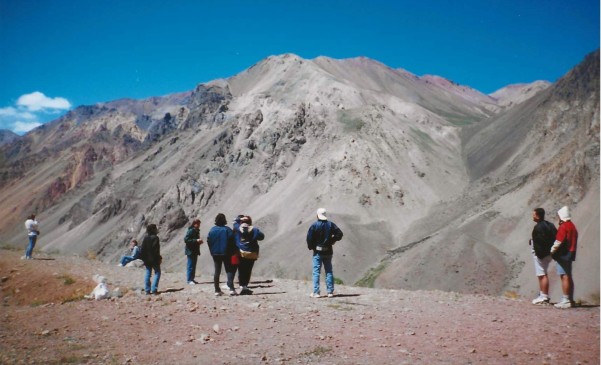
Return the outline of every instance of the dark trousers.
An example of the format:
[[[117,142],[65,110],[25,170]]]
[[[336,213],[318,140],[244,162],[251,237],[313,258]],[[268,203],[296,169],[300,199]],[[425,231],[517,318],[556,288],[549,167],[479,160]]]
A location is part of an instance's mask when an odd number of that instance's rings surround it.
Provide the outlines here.
[[[219,284],[219,280],[221,272],[222,265],[224,266],[227,278],[227,285],[232,291],[234,288],[233,279],[234,281],[235,271],[236,267],[231,264],[231,256],[212,256],[214,263],[214,284],[215,292],[220,292],[221,290]]]
[[[245,287],[249,284],[253,267],[256,260],[246,259],[241,257],[240,259],[239,268],[239,284],[241,287]]]

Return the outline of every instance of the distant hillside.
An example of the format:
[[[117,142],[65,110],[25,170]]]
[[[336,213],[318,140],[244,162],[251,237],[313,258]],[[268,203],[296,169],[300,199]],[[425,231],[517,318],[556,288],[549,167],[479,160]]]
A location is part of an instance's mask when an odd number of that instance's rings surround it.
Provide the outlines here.
[[[585,198],[598,193],[598,152],[598,101],[593,86],[599,75],[577,69],[593,70],[594,54],[553,86],[518,93],[521,103],[500,104],[498,99],[436,76],[419,77],[366,58],[338,60],[325,57],[307,60],[291,54],[269,57],[233,77],[200,84],[192,92],[140,100],[127,99],[81,107],[1,148],[7,162],[0,167],[0,240],[16,245],[23,244],[22,220],[35,210],[43,226],[40,249],[93,256],[115,262],[132,237],[142,238],[147,223],[158,223],[166,270],[184,266],[182,240],[188,222],[197,216],[202,219],[201,235],[206,236],[217,213],[224,212],[229,219],[244,212],[266,233],[255,273],[302,280],[307,277],[306,248],[304,237],[318,207],[324,206],[346,235],[336,247],[336,276],[345,282],[386,287],[443,289],[474,293],[531,292],[535,286],[526,249],[521,243],[529,239],[531,205],[544,205],[549,211],[570,203],[576,217],[594,217],[599,201]],[[598,222],[583,230],[583,242],[598,242]],[[563,158],[569,167],[556,175],[543,173]],[[582,296],[598,293],[598,285],[576,285]],[[212,266],[209,255],[202,255],[198,268],[207,273]],[[598,256],[591,255],[580,267],[598,267]],[[563,157],[567,150],[574,159]]]
[[[4,145],[5,144],[10,143],[20,138],[20,136],[13,132],[9,130],[0,130],[0,146]]]

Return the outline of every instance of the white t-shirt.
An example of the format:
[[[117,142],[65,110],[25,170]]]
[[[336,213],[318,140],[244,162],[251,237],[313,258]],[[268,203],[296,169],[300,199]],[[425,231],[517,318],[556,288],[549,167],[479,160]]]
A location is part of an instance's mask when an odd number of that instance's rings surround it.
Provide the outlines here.
[[[25,223],[25,228],[27,229],[29,237],[30,236],[37,236],[39,228],[38,227],[38,221],[34,219],[27,219]]]

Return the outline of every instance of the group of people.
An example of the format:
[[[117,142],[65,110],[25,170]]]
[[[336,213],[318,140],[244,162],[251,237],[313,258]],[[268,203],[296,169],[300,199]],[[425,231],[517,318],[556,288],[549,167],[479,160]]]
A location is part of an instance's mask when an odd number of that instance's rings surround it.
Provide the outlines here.
[[[222,212],[215,217],[214,225],[208,233],[207,244],[214,263],[214,273],[213,277],[215,293],[216,296],[224,295],[218,282],[223,268],[225,269],[227,280],[227,286],[230,295],[237,295],[234,285],[234,278],[237,271],[241,295],[249,295],[253,293],[248,287],[255,261],[259,258],[259,241],[263,240],[265,236],[258,227],[253,226],[252,219],[249,215],[238,215],[233,223],[232,228],[228,227],[226,217]],[[200,237],[199,229],[201,221],[197,218],[188,229],[184,238],[187,261],[186,280],[189,285],[198,284],[195,280],[197,258],[200,254],[200,247],[204,242]]]
[[[264,233],[257,227],[253,225],[251,216],[245,215],[238,215],[232,224],[232,228],[228,227],[226,217],[222,212],[215,217],[214,225],[208,233],[207,244],[214,263],[213,283],[216,297],[223,295],[220,285],[220,276],[223,267],[227,278],[226,285],[230,296],[238,295],[234,286],[234,279],[237,271],[240,290],[240,295],[249,295],[254,292],[248,287],[255,261],[259,258],[259,242],[265,238]],[[328,297],[332,297],[334,293],[334,280],[332,260],[333,254],[333,245],[343,237],[343,233],[336,224],[328,220],[325,208],[318,208],[317,213],[317,221],[311,225],[308,231],[306,241],[309,249],[313,251],[313,290],[310,297],[320,298],[320,273],[323,266],[326,275],[325,279]],[[138,258],[144,262],[146,272],[144,280],[146,294],[157,294],[161,273],[161,263],[160,246],[157,227],[153,224],[149,224],[141,246],[137,246],[137,241],[132,241],[132,254],[121,258],[120,266],[124,266],[129,262]],[[193,220],[184,237],[184,252],[187,257],[186,274],[186,280],[189,285],[195,285],[199,283],[195,281],[197,261],[200,254],[200,247],[204,242],[200,235],[200,219]],[[154,270],[154,277],[151,283],[151,277]]]
[[[556,261],[556,270],[560,277],[563,294],[561,300],[554,306],[558,308],[569,308],[574,306],[574,285],[572,273],[573,262],[576,258],[578,232],[572,220],[569,208],[565,206],[557,211],[559,229],[545,219],[545,211],[542,207],[533,210],[533,220],[536,224],[532,232],[532,239],[528,240],[531,247],[536,275],[539,282],[540,294],[531,302],[537,305],[550,303],[548,269],[552,261]],[[214,225],[208,233],[207,244],[214,263],[213,282],[216,296],[224,295],[218,282],[223,267],[227,277],[227,286],[230,295],[238,295],[234,286],[234,279],[237,271],[241,296],[254,293],[248,287],[255,261],[259,258],[259,242],[266,237],[258,227],[253,226],[252,219],[249,215],[237,215],[230,229],[224,214],[220,213],[215,217]],[[324,267],[326,288],[328,298],[334,296],[334,278],[332,261],[334,244],[342,239],[343,233],[336,224],[328,220],[325,208],[319,208],[316,213],[318,219],[309,228],[306,238],[307,248],[313,252],[312,265],[313,288],[310,297],[320,298],[320,268]],[[149,224],[146,228],[146,234],[140,247],[135,239],[131,242],[131,255],[122,257],[119,265],[123,266],[136,259],[141,259],[146,269],[144,280],[146,294],[157,294],[161,273],[162,259],[157,225]],[[184,252],[187,257],[186,280],[189,285],[199,284],[195,281],[197,260],[200,253],[200,247],[204,242],[200,236],[200,219],[193,220],[184,237]],[[25,254],[21,259],[32,259],[32,252],[40,233],[35,214],[31,214],[25,223],[29,241]],[[151,283],[152,271],[154,275]]]
[[[207,239],[207,244],[214,263],[214,273],[213,278],[216,296],[224,295],[218,282],[223,268],[225,268],[227,279],[227,286],[230,295],[238,295],[234,286],[234,278],[237,271],[240,289],[240,295],[249,295],[253,293],[248,287],[250,280],[254,263],[259,258],[259,246],[258,242],[264,239],[264,234],[259,228],[252,225],[252,218],[247,215],[239,215],[234,221],[232,228],[228,227],[226,217],[220,212],[215,218],[214,226],[210,229]],[[145,236],[139,249],[135,240],[132,241],[132,255],[122,257],[120,266],[124,266],[129,262],[138,258],[142,260],[146,269],[144,280],[144,289],[147,294],[157,294],[161,273],[161,267],[162,257],[160,251],[160,242],[158,236],[158,227],[154,224],[149,224]],[[194,219],[184,237],[184,253],[187,257],[186,272],[186,280],[189,285],[195,285],[199,283],[195,281],[197,260],[200,255],[200,247],[204,242],[200,235],[201,219]]]
[[[529,242],[531,247],[536,274],[538,278],[540,291],[539,296],[531,302],[536,305],[546,304],[550,304],[549,291],[548,267],[553,259],[556,263],[556,270],[561,280],[563,295],[560,301],[553,306],[559,308],[570,308],[574,306],[574,285],[572,273],[572,264],[576,257],[578,234],[576,227],[572,221],[569,207],[565,206],[557,211],[559,228],[558,229],[551,223],[545,220],[545,210],[542,208],[537,208],[533,210],[533,220],[536,224],[532,232],[532,238]]]

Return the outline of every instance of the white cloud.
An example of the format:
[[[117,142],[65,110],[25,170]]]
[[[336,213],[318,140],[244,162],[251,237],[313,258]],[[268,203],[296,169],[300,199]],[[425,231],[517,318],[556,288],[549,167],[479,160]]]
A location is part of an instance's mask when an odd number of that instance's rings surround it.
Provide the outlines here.
[[[51,98],[38,91],[32,93],[23,95],[19,97],[15,105],[0,108],[0,129],[9,129],[18,134],[23,134],[55,118],[57,113],[61,113],[71,108],[71,104],[67,99],[60,97]]]
[[[47,109],[53,109],[66,110],[71,108],[71,103],[67,99],[60,97],[51,98],[38,91],[29,94],[21,95],[17,101],[17,106],[22,106],[26,108],[30,111],[39,111]]]
[[[24,110],[20,110],[16,108],[12,107],[7,107],[5,108],[0,108],[0,118],[5,118],[24,119],[31,120],[36,119],[36,116],[32,113]]]
[[[35,121],[31,122],[24,122],[18,121],[14,123],[13,122],[12,128],[13,132],[20,134],[25,133],[43,124]]]

